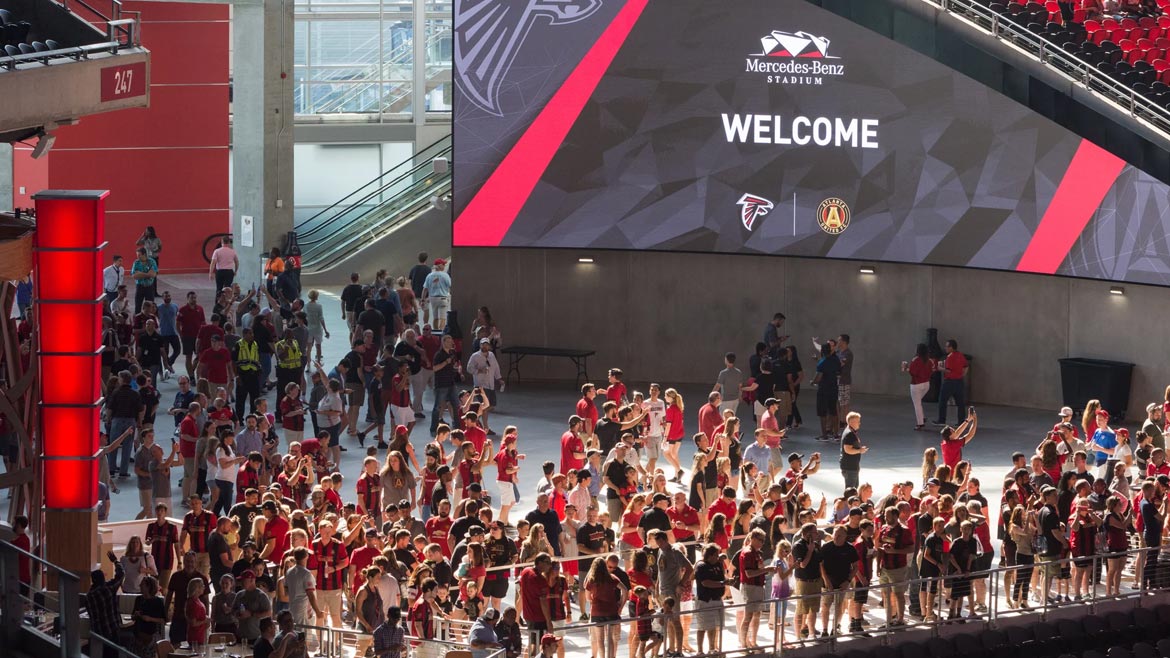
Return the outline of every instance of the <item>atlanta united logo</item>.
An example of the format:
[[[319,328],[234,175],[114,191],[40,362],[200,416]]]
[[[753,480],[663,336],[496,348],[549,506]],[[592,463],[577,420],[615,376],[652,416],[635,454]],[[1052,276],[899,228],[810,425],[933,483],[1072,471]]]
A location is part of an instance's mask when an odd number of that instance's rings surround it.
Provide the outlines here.
[[[757,219],[767,214],[775,206],[770,200],[750,194],[745,193],[736,204],[741,205],[741,220],[744,227],[751,232]]]
[[[817,212],[817,223],[825,233],[832,235],[838,235],[847,229],[850,223],[850,210],[847,204],[840,198],[833,197],[824,200],[819,206]]]

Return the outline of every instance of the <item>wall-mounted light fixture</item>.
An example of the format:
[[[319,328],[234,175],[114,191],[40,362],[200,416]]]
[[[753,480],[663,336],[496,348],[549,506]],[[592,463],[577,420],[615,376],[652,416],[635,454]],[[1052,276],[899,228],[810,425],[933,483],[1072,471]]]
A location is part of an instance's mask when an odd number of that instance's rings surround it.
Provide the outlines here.
[[[578,263],[585,264],[592,264],[596,261],[591,257],[579,257],[577,260]]]
[[[1124,287],[1120,286],[1112,286],[1109,291],[1111,295],[1123,296],[1125,295],[1125,291]]]
[[[858,271],[862,274],[867,274],[869,275],[876,274],[876,267],[873,265],[861,265]]]

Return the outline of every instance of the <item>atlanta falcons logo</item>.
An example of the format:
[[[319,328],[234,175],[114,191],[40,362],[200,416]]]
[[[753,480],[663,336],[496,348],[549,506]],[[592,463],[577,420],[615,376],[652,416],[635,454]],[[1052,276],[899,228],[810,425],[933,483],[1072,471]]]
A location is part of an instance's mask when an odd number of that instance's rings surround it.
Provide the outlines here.
[[[741,206],[741,218],[743,226],[751,232],[757,219],[767,214],[774,206],[772,202],[764,198],[750,194],[745,194],[738,200],[737,204]]]
[[[499,104],[499,94],[504,79],[522,45],[539,18],[546,18],[548,25],[557,26],[570,24],[586,19],[596,12],[604,0],[455,0],[455,28],[454,61],[457,83],[466,98],[482,109],[496,116],[503,116]]]

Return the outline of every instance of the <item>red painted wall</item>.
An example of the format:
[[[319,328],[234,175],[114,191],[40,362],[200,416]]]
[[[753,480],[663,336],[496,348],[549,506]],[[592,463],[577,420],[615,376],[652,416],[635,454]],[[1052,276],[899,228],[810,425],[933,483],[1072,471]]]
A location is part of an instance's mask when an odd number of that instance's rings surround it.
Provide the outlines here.
[[[32,159],[31,154],[34,147],[15,142],[13,146],[13,206],[17,208],[31,208],[35,205],[30,197],[37,192],[49,188],[48,177],[48,158]]]
[[[163,271],[203,271],[207,266],[199,250],[208,234],[227,231],[229,224],[229,149],[228,96],[229,10],[227,5],[147,2],[125,2],[125,10],[140,12],[142,42],[151,52],[150,107],[120,111],[83,118],[78,125],[60,128],[55,146],[48,156],[48,187],[60,189],[110,189],[106,218],[107,252],[131,257],[144,226],[153,225],[164,244],[159,264]],[[18,166],[13,177],[32,176],[32,170]]]

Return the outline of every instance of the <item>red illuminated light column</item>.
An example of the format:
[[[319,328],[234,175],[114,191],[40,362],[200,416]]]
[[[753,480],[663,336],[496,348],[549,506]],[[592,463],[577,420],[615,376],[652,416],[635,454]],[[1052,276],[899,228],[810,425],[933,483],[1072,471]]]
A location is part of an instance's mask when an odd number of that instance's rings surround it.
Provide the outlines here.
[[[80,574],[87,574],[96,560],[96,506],[98,501],[100,377],[102,297],[101,277],[106,191],[49,191],[34,194],[37,221],[34,248],[34,270],[38,339],[40,406],[37,429],[43,468],[43,481],[47,556],[50,561]]]

